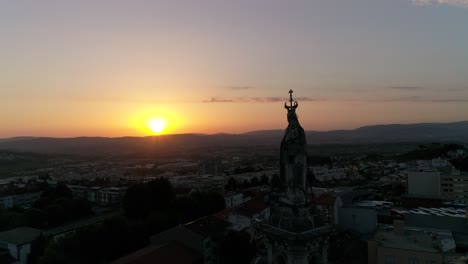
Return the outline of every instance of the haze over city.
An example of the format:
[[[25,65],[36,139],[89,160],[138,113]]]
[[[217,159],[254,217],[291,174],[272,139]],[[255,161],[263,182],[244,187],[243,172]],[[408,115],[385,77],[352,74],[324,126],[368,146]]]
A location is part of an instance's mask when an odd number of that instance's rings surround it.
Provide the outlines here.
[[[468,120],[468,85],[466,77],[468,70],[468,0],[402,0],[380,1],[371,0],[283,1],[137,1],[48,1],[0,1],[0,125],[0,137],[26,136],[140,136],[156,134],[243,132],[284,127],[282,103],[288,99],[287,91],[292,88],[301,106],[300,120],[306,130],[350,129],[366,125],[397,123],[442,122]]]

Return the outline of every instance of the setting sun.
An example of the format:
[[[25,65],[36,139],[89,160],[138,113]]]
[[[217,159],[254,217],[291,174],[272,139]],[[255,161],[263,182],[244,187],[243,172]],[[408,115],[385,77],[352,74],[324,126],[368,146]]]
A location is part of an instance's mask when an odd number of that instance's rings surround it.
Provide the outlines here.
[[[167,121],[161,118],[154,118],[148,121],[148,125],[152,132],[156,134],[160,134],[165,129],[167,125]]]

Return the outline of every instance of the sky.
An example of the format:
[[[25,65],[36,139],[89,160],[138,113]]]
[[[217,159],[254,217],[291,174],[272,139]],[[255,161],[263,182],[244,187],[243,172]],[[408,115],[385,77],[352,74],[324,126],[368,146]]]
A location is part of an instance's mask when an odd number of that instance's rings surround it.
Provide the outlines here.
[[[444,122],[468,120],[468,0],[237,0],[233,1],[211,0],[134,0],[130,1],[116,0],[0,0],[0,137],[31,136],[73,137],[78,136],[143,136],[152,134],[147,125],[152,118],[164,119],[168,123],[164,133],[239,133],[256,130],[285,128],[287,124],[284,103],[289,97],[288,91],[292,88],[299,103],[298,113],[302,126],[307,130],[353,129],[365,125],[397,123]]]

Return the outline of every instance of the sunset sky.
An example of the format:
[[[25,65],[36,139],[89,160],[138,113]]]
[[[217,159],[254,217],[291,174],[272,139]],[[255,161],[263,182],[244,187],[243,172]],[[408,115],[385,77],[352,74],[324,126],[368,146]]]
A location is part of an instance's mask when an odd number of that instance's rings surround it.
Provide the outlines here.
[[[152,118],[161,118],[167,121],[166,133],[238,133],[255,130],[285,128],[286,112],[282,105],[288,98],[288,90],[292,88],[299,102],[298,115],[305,130],[350,129],[365,125],[395,123],[468,121],[468,0],[185,0],[133,0],[129,1],[107,0],[0,0],[0,137],[25,136],[142,136],[152,134],[147,125]]]

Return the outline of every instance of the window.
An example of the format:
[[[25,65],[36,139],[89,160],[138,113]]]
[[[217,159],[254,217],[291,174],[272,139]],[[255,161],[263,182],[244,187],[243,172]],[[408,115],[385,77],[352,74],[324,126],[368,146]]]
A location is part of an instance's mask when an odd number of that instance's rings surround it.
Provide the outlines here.
[[[410,257],[408,260],[408,264],[419,264],[419,261],[417,257]]]
[[[395,261],[395,256],[385,256],[385,264],[393,264],[397,263]]]

